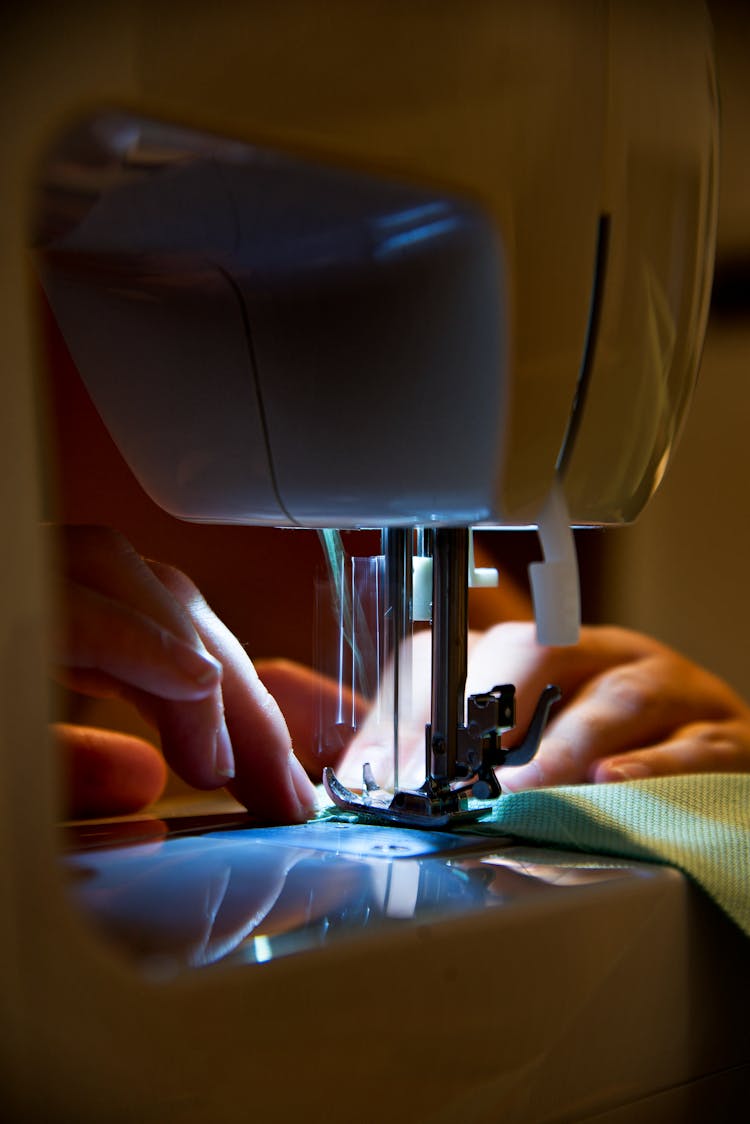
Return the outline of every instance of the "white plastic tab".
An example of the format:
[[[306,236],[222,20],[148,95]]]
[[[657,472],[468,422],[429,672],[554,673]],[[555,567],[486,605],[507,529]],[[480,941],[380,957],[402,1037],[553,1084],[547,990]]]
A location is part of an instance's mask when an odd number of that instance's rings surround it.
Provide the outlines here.
[[[481,567],[477,568],[475,565],[473,531],[470,529],[469,538],[469,571],[468,584],[469,588],[493,588],[498,586],[499,582],[499,574],[497,568]]]
[[[538,530],[545,561],[531,564],[529,571],[539,643],[546,645],[573,645],[579,638],[581,613],[580,606],[580,590],[575,542],[571,529],[568,510],[562,487],[558,479],[553,486],[539,515]]]

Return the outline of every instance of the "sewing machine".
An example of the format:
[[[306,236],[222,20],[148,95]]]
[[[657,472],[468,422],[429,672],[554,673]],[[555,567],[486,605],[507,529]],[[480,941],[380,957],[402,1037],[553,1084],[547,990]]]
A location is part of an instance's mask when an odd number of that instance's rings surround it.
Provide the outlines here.
[[[6,454],[15,468],[4,597],[3,876],[15,906],[2,934],[10,1033],[2,1064],[9,1103],[62,1119],[230,1120],[251,1105],[264,1120],[379,1118],[385,1112],[414,1119],[645,1119],[644,1112],[716,1105],[741,1012],[710,962],[741,955],[735,933],[701,909],[675,871],[503,847],[441,830],[468,813],[468,795],[498,799],[493,767],[505,758],[502,735],[513,722],[513,693],[492,683],[464,709],[470,527],[538,526],[546,560],[531,576],[542,639],[569,643],[577,633],[577,583],[570,525],[610,525],[634,519],[665,472],[696,373],[709,296],[715,209],[716,106],[705,15],[693,4],[444,5],[432,12],[378,2],[212,11],[121,8],[82,19],[65,33],[65,75],[54,69],[62,39],[19,24],[12,104],[28,114],[15,145],[8,245],[24,253],[18,214],[30,214],[42,282],[84,380],[134,473],[161,506],[188,520],[332,528],[382,527],[385,639],[377,658],[393,662],[393,751],[408,668],[399,665],[415,616],[432,614],[432,698],[422,785],[383,795],[374,776],[358,793],[328,776],[328,790],[344,806],[395,822],[388,829],[344,823],[273,829],[179,822],[165,839],[142,824],[131,848],[109,850],[113,827],[84,828],[60,878],[53,769],[44,755],[44,561],[34,528],[35,459],[24,326],[31,315],[15,290],[6,337],[13,375]],[[697,1035],[691,1009],[709,987],[714,998]],[[56,103],[36,97],[49,67]],[[530,753],[552,696],[542,698]]]

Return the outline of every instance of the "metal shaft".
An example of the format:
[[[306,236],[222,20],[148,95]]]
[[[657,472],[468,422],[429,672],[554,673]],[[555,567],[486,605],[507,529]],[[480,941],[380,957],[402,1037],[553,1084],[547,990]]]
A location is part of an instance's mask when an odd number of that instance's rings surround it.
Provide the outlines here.
[[[432,691],[431,704],[431,743],[428,747],[428,774],[440,780],[451,780],[456,776],[457,728],[465,722],[465,705],[464,700],[467,669],[468,568],[468,530],[464,528],[436,529],[434,536],[433,567]]]
[[[382,549],[385,559],[385,658],[390,664],[393,676],[393,747],[394,789],[399,787],[399,724],[402,707],[410,705],[411,668],[409,640],[411,636],[412,618],[412,573],[413,539],[412,531],[401,528],[390,528],[382,530]]]

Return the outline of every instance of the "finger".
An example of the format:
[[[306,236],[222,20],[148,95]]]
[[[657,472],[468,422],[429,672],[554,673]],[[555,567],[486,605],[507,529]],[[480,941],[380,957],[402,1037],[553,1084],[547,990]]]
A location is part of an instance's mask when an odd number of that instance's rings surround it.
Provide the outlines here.
[[[147,691],[133,688],[114,678],[97,672],[72,672],[65,668],[57,677],[64,684],[79,692],[100,697],[120,697],[133,704],[144,718],[159,732],[164,756],[187,782],[199,789],[213,789],[224,786],[235,775],[232,749],[225,721],[222,695],[218,689],[202,699],[173,700],[161,698]]]
[[[164,760],[155,747],[138,738],[105,730],[57,724],[52,728],[62,755],[66,811],[68,818],[128,814],[139,810],[154,802],[160,796],[166,782],[166,769]]]
[[[205,699],[176,702],[157,697],[147,692],[130,692],[127,696],[136,706],[141,714],[158,729],[163,753],[172,768],[189,784],[199,789],[208,790],[224,786],[235,777],[235,765],[231,741],[226,722],[222,692],[217,690]]]
[[[357,697],[348,689],[302,665],[283,659],[255,661],[255,668],[262,682],[278,703],[290,732],[295,754],[311,776],[320,781],[323,768],[329,765],[336,768],[346,748],[347,740],[343,735],[341,739],[327,736],[328,717],[341,710],[346,715],[366,713],[367,705],[364,699]]]
[[[721,681],[676,654],[665,651],[612,668],[593,678],[575,697],[571,704],[554,717],[535,757],[528,765],[500,770],[501,784],[510,789],[581,782],[590,779],[595,762],[639,747],[656,744],[669,737],[676,728],[693,721],[724,718],[736,713],[741,702]]]
[[[129,606],[161,625],[163,629],[194,647],[200,646],[195,629],[188,613],[159,580],[153,570],[123,535],[111,528],[98,526],[66,526],[58,529],[62,551],[62,568],[66,578],[80,586],[85,586],[102,594],[109,599]]]
[[[221,670],[207,653],[186,609],[170,592],[122,534],[105,526],[68,526],[56,529],[62,545],[63,571],[68,579],[66,601],[68,632],[63,642],[88,647],[64,662],[73,667],[79,683],[87,678],[89,684],[110,691],[107,677],[120,678],[126,685],[151,691],[157,696],[172,698],[197,698],[217,689]],[[84,590],[90,593],[86,603],[81,604]],[[85,659],[83,668],[76,661],[77,654]],[[75,609],[84,614],[81,620],[75,616]]]
[[[293,755],[290,734],[278,705],[262,683],[242,646],[211,610],[193,584],[183,574],[157,563],[149,563],[157,576],[188,611],[192,621],[207,648],[221,664],[223,671],[222,690],[230,748],[234,753],[235,779],[231,787],[233,794],[252,812],[268,820],[299,821],[306,820],[316,807],[315,790],[299,761]]]
[[[60,677],[65,678],[67,668],[75,680],[76,673],[82,682],[88,676],[94,684],[99,676],[113,690],[117,683],[175,700],[200,698],[217,691],[221,677],[221,667],[208,653],[168,631],[158,622],[126,604],[77,583],[69,583],[64,612],[64,635],[56,638],[55,653],[60,665]]]
[[[719,722],[702,722],[689,724],[677,730],[665,742],[595,762],[590,779],[599,782],[606,782],[691,773],[738,772],[750,772],[750,722],[741,718]]]

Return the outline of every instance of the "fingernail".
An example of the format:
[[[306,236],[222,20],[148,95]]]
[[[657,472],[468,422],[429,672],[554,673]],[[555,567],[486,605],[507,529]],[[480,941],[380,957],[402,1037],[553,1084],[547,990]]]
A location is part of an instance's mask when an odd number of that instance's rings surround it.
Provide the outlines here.
[[[317,795],[316,790],[306,773],[300,761],[292,753],[289,763],[290,773],[294,790],[300,805],[301,812],[307,817],[314,815],[317,810]]]
[[[503,789],[512,792],[522,791],[528,789],[545,787],[547,782],[534,761],[526,765],[502,767],[498,772],[498,778]]]
[[[183,675],[199,687],[206,688],[207,691],[217,686],[221,680],[221,665],[207,653],[198,650],[177,638],[166,634],[165,643],[170,659]]]
[[[235,775],[235,767],[233,750],[225,719],[223,717],[216,735],[214,764],[216,775],[224,781],[231,780]]]
[[[611,766],[606,769],[605,780],[614,782],[628,780],[634,780],[649,777],[653,775],[652,770],[645,764],[638,762],[631,762]]]

